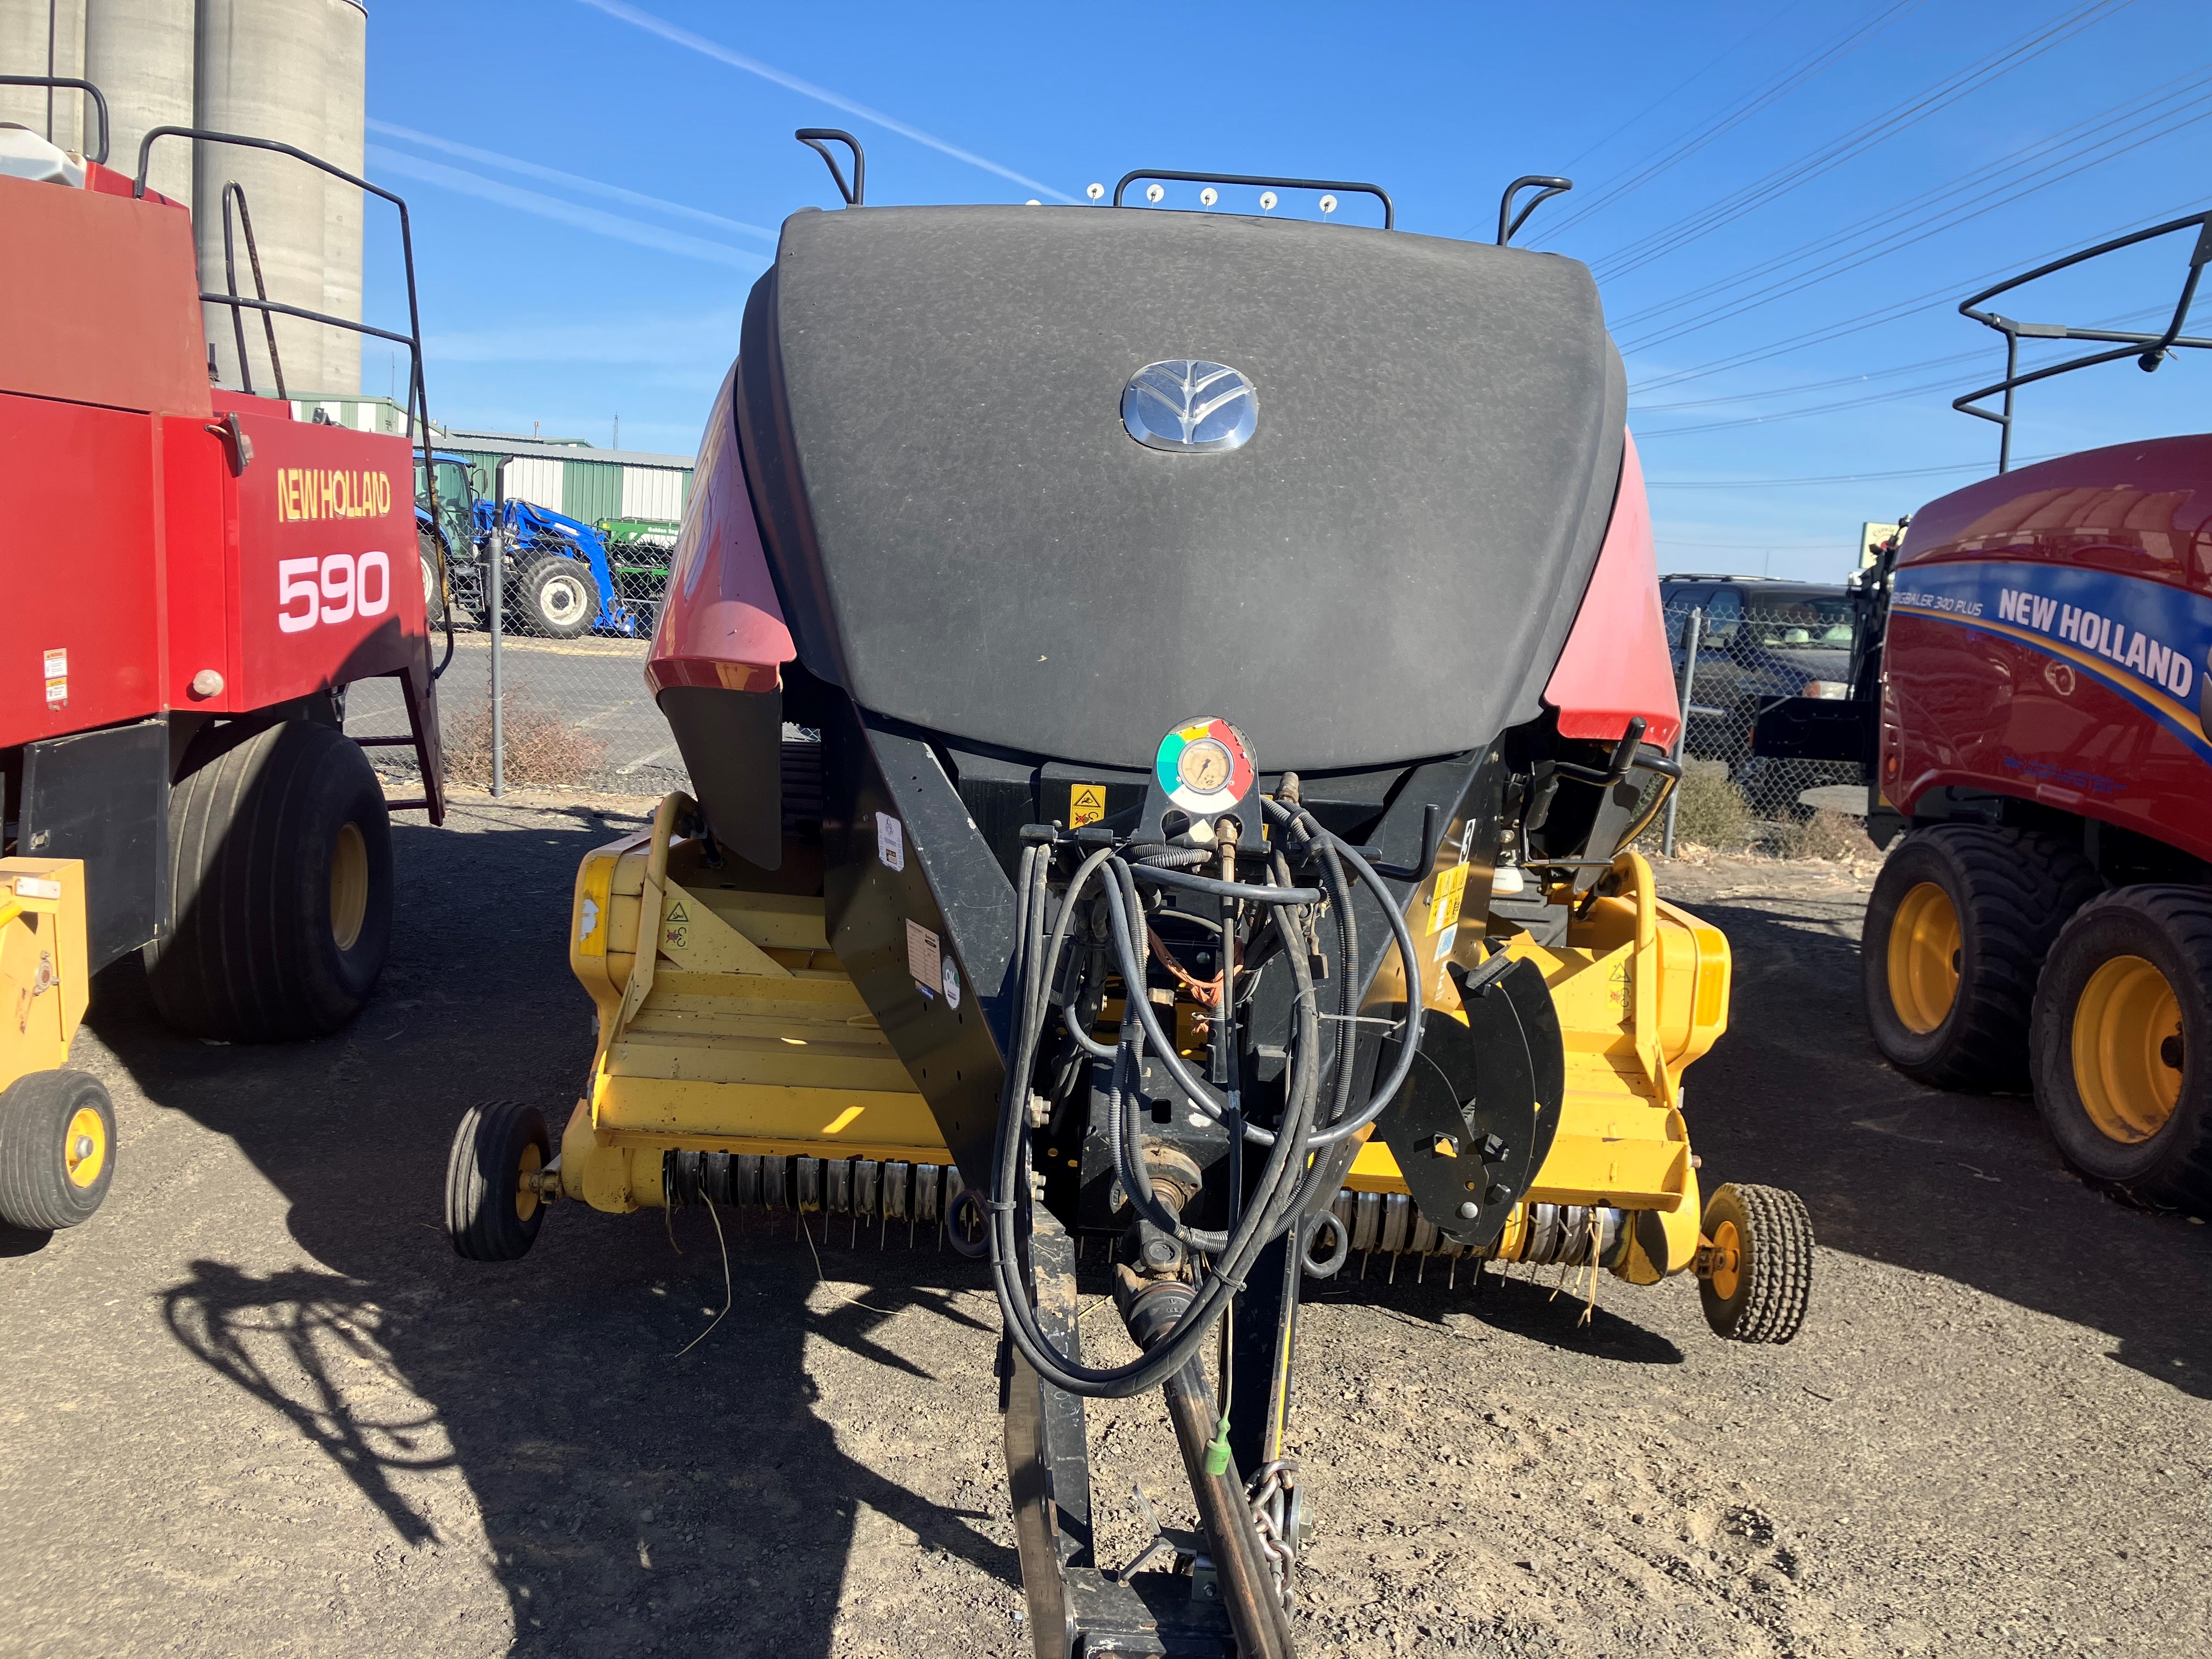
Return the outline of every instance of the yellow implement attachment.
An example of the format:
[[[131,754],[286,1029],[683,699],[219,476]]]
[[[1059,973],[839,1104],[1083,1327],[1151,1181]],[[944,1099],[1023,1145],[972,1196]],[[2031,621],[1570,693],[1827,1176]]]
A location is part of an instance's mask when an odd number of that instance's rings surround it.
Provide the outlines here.
[[[678,1180],[744,1201],[933,1221],[948,1210],[959,1181],[929,1109],[826,940],[817,864],[798,845],[775,874],[732,860],[713,866],[700,842],[674,840],[673,827],[691,804],[679,794],[664,802],[651,831],[592,851],[579,868],[571,919],[570,965],[598,1006],[599,1036],[587,1094],[576,1105],[544,1188],[614,1212],[662,1206]],[[1729,951],[1719,932],[1657,897],[1649,864],[1631,852],[1616,861],[1610,894],[1584,901],[1555,947],[1517,933],[1507,951],[1537,963],[1555,1002],[1565,1045],[1565,1091],[1560,1121],[1534,1184],[1486,1256],[1519,1262],[1600,1262],[1644,1284],[1692,1265],[1699,1245],[1699,1188],[1680,1108],[1682,1073],[1724,1030],[1729,989]],[[1374,1139],[1360,1149],[1336,1206],[1352,1249],[1418,1255],[1467,1254],[1420,1216],[1387,1146]]]
[[[1537,963],[1555,1002],[1565,1048],[1565,1099],[1549,1153],[1494,1253],[1504,1260],[1574,1260],[1583,1255],[1576,1242],[1594,1227],[1601,1238],[1607,1226],[1626,1229],[1616,1272],[1644,1283],[1691,1265],[1698,1243],[1698,1186],[1680,1109],[1682,1072],[1725,1030],[1730,975],[1729,950],[1721,933],[1657,896],[1649,863],[1631,851],[1615,861],[1613,895],[1590,899],[1570,921],[1565,945],[1546,948],[1519,933],[1506,951]],[[1354,1249],[1428,1253],[1440,1249],[1434,1230],[1419,1219],[1389,1147],[1371,1139],[1356,1157],[1340,1207],[1347,1211]],[[1623,1220],[1584,1218],[1591,1210],[1626,1212]],[[1548,1211],[1558,1213],[1559,1239],[1547,1240]]]
[[[701,842],[671,842],[674,821],[691,804],[679,794],[663,802],[652,831],[588,854],[578,874],[570,935],[570,965],[599,1008],[599,1041],[587,1096],[578,1103],[561,1143],[561,1191],[603,1210],[623,1211],[665,1202],[664,1153],[688,1151],[777,1160],[779,1193],[782,1158],[800,1158],[798,1202],[828,1203],[839,1182],[816,1164],[860,1160],[871,1166],[925,1166],[931,1188],[925,1215],[934,1217],[937,1169],[952,1163],[927,1106],[826,940],[817,870],[798,848],[776,877],[733,860],[711,866]],[[763,878],[798,890],[767,890]]]
[[[84,866],[77,860],[0,858],[0,1089],[32,1073],[65,1066],[70,1044],[87,1008],[89,992],[85,924]]]

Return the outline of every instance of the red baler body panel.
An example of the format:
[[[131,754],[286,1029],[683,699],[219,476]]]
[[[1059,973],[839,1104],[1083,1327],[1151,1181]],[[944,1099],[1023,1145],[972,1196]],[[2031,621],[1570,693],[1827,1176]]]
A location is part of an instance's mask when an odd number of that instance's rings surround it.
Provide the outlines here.
[[[2077,453],[1988,479],[1929,505],[1912,522],[1895,572],[1885,650],[1880,764],[1883,793],[1904,811],[1937,785],[1996,791],[2130,830],[2212,860],[2212,434],[2148,441]]]
[[[1544,693],[1544,701],[1557,711],[1562,737],[1614,742],[1623,736],[1631,718],[1640,715],[1648,722],[1643,741],[1664,749],[1672,746],[1681,720],[1660,599],[1653,533],[1640,461],[1632,436],[1625,441],[1620,478],[1606,537],[1576,619]]]
[[[115,193],[112,176],[95,168],[88,189],[0,177],[0,269],[9,299],[0,309],[0,570],[5,570],[7,660],[0,664],[0,748],[179,710],[238,715],[372,676],[402,672],[434,732],[434,703],[414,520],[412,447],[407,439],[293,421],[287,402],[210,390],[190,217],[174,204]],[[195,694],[191,682],[209,670],[222,678],[219,690]]]
[[[769,573],[737,441],[732,400],[738,371],[733,366],[718,396],[698,458],[691,506],[686,513],[672,562],[672,573],[646,670],[647,684],[655,695],[672,685],[700,685],[748,692],[770,692],[781,687],[781,665],[795,658],[796,648]]]

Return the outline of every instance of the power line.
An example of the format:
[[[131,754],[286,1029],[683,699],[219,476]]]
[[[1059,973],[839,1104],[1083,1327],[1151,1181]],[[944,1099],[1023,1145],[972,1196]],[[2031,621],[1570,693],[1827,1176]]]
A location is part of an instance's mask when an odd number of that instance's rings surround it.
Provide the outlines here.
[[[1949,377],[1898,390],[1764,415],[1707,422],[1692,426],[1639,431],[1638,441],[1764,424],[1899,400],[1929,392],[1964,389],[1960,381]],[[2095,321],[2087,326],[2106,329],[2170,313],[2170,307],[2154,307]],[[1633,413],[1755,400],[1759,397],[1782,394],[1774,392],[1735,398],[1723,398],[1700,400],[1697,403],[1653,406]],[[1989,358],[1987,348],[1944,359],[1929,360],[1932,364]],[[1831,386],[1876,378],[1870,374],[1826,383]],[[2023,370],[2038,366],[2032,362],[2021,364]],[[1908,368],[1931,366],[1917,364],[1904,366]]]
[[[1685,136],[1674,147],[1629,176],[1614,175],[1619,181],[1547,227],[1541,240],[1548,243],[1605,207],[1668,172],[1769,106],[1875,35],[1906,12],[1917,8],[1923,0],[1899,0],[1887,9],[1796,64],[1705,125]]]
[[[1793,0],[1791,3],[1774,12],[1761,26],[1740,37],[1731,46],[1637,113],[1563,164],[1563,171],[1577,164],[1669,101],[1803,4],[1805,0]]]
[[[2014,259],[1996,267],[1796,337],[1749,348],[1710,362],[1667,372],[1630,387],[1631,394],[1659,390],[1814,347],[1936,307],[1972,288],[2087,245],[2111,239],[2194,210],[2205,204],[2201,197],[2112,228],[2098,236],[2069,241],[2032,256]]]
[[[2160,110],[2119,133],[2077,144],[2073,150],[1972,197],[1837,252],[1822,263],[1768,283],[1766,287],[1662,327],[1633,342],[1627,349],[1662,343],[1802,291],[1884,252],[1894,252],[1969,222],[2212,117],[2198,94],[2212,82],[2212,71],[2205,71],[2180,90],[2159,100],[2175,106]],[[1877,214],[1836,235],[1671,301],[1631,314],[1623,323],[1656,317],[1769,274],[1807,252],[1827,252],[1864,227],[1892,220],[1891,214]],[[1976,182],[1971,176],[1922,203],[1955,194]],[[2134,136],[2162,122],[2166,125],[2138,138]]]
[[[1724,480],[1647,480],[1647,488],[1760,488],[1854,483],[1970,471],[1990,471],[1994,463],[1986,462],[1843,475],[1783,478]],[[2016,466],[2051,459],[2066,452],[2055,452],[2051,454],[2019,458],[2013,463]]]
[[[1702,238],[1712,231],[1790,192],[2047,52],[2130,0],[2089,0],[2087,5],[1917,92],[1872,121],[1855,124],[1845,134],[1690,214],[1662,226],[1590,263],[1607,278],[1625,274]]]
[[[1826,282],[1855,264],[1878,253],[1895,252],[1997,210],[2089,169],[2212,117],[2212,106],[2107,155],[2082,163],[2042,182],[2015,190],[2002,200],[1958,213],[1944,222],[1923,224],[1832,262],[1827,269],[1795,282],[1777,285],[1742,301],[1721,307],[1629,343],[1626,349],[1644,349],[1675,340]]]
[[[1654,413],[1711,407],[1718,404],[1738,404],[1884,379],[1929,368],[1948,365],[1987,356],[1986,348],[1893,367],[1755,392],[1733,394],[1656,404],[1632,404],[1632,413]]]
[[[1764,276],[1803,258],[1843,245],[1871,228],[1893,224],[1900,211],[1928,207],[2015,170],[2018,183],[2061,164],[2065,158],[2050,159],[2051,153],[2074,142],[2077,155],[2094,147],[2090,136],[2136,114],[2188,98],[2212,73],[2200,69],[2145,93],[2136,94],[2045,139],[2028,149],[1971,170],[1905,202],[1887,204],[1853,223],[1740,270],[1712,280],[1670,299],[1649,305],[1617,320],[1624,328]],[[2041,167],[2031,167],[2041,153]]]

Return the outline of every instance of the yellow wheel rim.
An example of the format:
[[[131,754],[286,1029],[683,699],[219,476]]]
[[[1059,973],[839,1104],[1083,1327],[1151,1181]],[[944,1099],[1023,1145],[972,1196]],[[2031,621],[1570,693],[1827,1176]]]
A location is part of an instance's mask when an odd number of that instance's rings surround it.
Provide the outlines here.
[[[1725,1301],[1734,1298],[1739,1287],[1741,1263],[1741,1241],[1734,1222],[1723,1220],[1717,1227],[1712,1237],[1709,1280],[1717,1294]]]
[[[88,1188],[96,1182],[103,1170],[108,1153],[108,1139],[106,1121],[99,1111],[88,1106],[75,1112],[64,1133],[64,1158],[66,1173],[71,1183],[80,1188]]]
[[[2118,1143],[2134,1144],[2147,1140],[2166,1125],[2178,1104],[2182,1084],[2182,1022],[2178,1000],[2165,975],[2150,961],[2132,955],[2114,957],[2100,964],[2087,980],[2074,1012],[2071,1047],[2075,1084],[2086,1112],[2100,1133]]]
[[[541,1200],[536,1189],[535,1180],[544,1161],[540,1149],[534,1144],[525,1146],[520,1161],[520,1172],[517,1185],[515,1203],[519,1219],[526,1223],[535,1212]]]
[[[341,827],[333,844],[330,872],[331,932],[339,951],[351,950],[360,937],[368,910],[369,888],[368,861],[363,834],[356,823],[349,822]]]
[[[1943,1024],[1955,1002],[1960,980],[1961,933],[1957,913],[1948,893],[1936,883],[1920,883],[1907,892],[1897,908],[1888,937],[1887,970],[1891,1004],[1899,1019],[1909,1030],[1920,1034],[1933,1032]]]

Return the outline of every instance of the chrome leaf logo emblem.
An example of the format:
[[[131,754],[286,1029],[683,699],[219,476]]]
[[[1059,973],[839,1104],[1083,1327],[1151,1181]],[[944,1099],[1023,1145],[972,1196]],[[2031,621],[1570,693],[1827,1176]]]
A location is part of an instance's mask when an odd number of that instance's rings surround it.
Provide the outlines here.
[[[1149,447],[1169,452],[1214,452],[1237,449],[1251,438],[1256,425],[1256,393],[1251,383],[1239,371],[1219,363],[1198,360],[1171,360],[1152,363],[1139,370],[1126,385],[1120,406],[1125,428],[1133,438]]]

